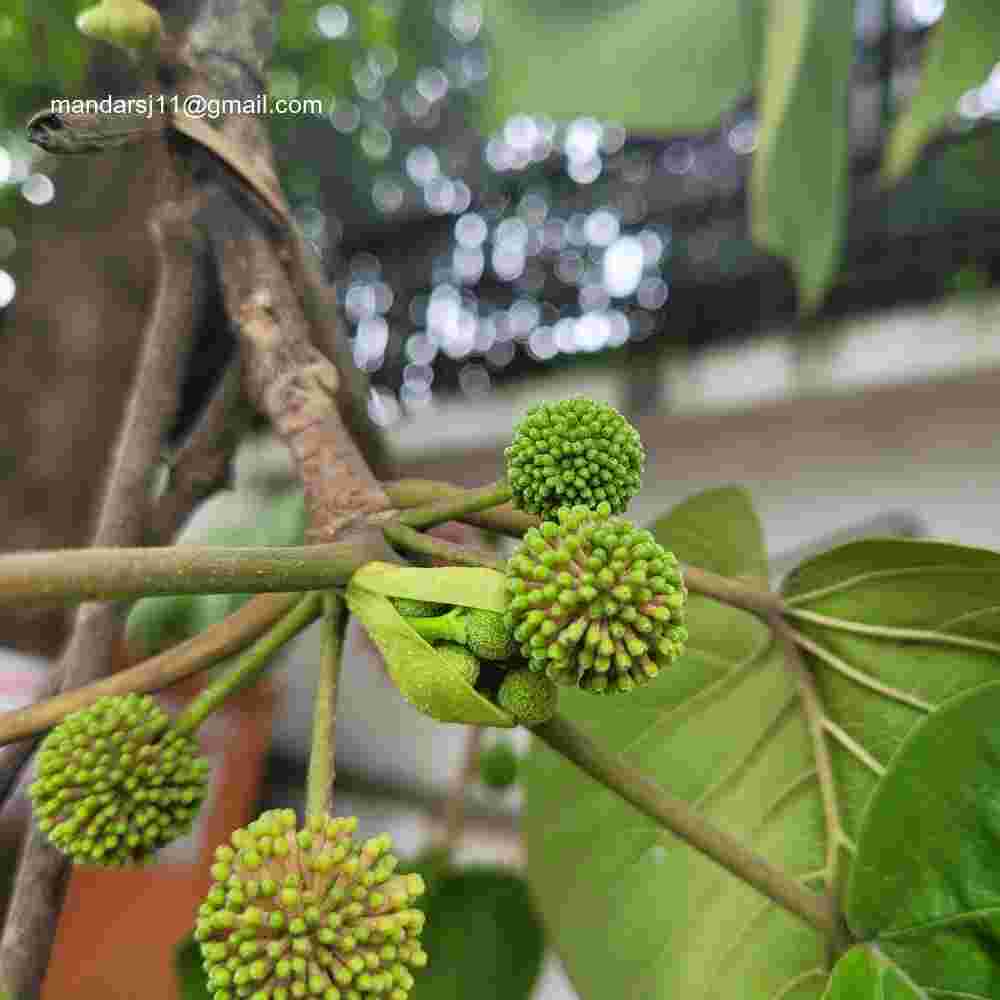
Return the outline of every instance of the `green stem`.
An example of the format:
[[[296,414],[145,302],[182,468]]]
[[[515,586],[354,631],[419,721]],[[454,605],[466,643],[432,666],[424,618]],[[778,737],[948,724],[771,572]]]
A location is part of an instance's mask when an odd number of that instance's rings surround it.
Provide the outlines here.
[[[555,751],[576,765],[593,778],[733,874],[825,935],[835,933],[836,925],[833,914],[823,897],[806,888],[786,873],[772,866],[731,835],[716,827],[684,801],[671,795],[618,755],[601,748],[571,722],[558,715],[548,722],[533,728],[533,732]]]
[[[161,690],[193,674],[209,668],[239,652],[270,628],[302,598],[296,594],[266,594],[254,598],[233,614],[209,627],[199,634],[133,667],[118,671],[99,681],[46,698],[24,708],[0,714],[0,746],[41,733],[55,726],[71,713],[86,708],[101,697],[122,695],[134,692],[146,693]]]
[[[757,587],[697,567],[684,565],[683,570],[684,583],[691,592],[714,598],[723,603],[749,611],[761,617],[768,618],[785,611],[785,604],[781,596],[770,591],[763,587]]]
[[[510,500],[511,492],[505,481],[501,480],[477,489],[465,491],[452,497],[446,497],[428,505],[404,511],[399,515],[399,522],[411,528],[423,529],[449,521],[461,519],[464,515],[477,512],[500,505]]]
[[[494,559],[487,555],[457,544],[428,536],[396,520],[383,525],[384,535],[390,542],[407,551],[444,560],[454,564],[488,568],[503,572],[504,561]]]
[[[233,666],[209,684],[174,721],[173,728],[179,732],[189,734],[193,733],[209,715],[219,707],[232,695],[258,678],[281,647],[320,615],[322,604],[322,594],[312,592],[302,597],[294,607],[271,629],[239,657]]]
[[[408,478],[382,484],[395,508],[410,508],[434,503],[442,499],[463,496],[467,491],[450,483],[414,478]],[[537,516],[515,509],[509,501],[501,506],[477,513],[462,514],[458,519],[481,528],[519,538],[532,527],[536,527],[542,522]]]
[[[336,727],[336,704],[341,666],[341,657],[346,619],[343,602],[334,592],[324,594],[324,607],[319,674],[315,696],[311,748],[307,780],[306,815],[324,815],[330,812],[335,772]]]
[[[407,624],[423,638],[431,642],[438,641],[454,642],[464,645],[466,638],[466,628],[458,619],[463,618],[467,611],[463,608],[455,608],[445,614],[434,617],[416,618],[403,617]]]
[[[98,548],[5,554],[0,557],[0,604],[19,603],[29,599],[64,602],[122,600],[145,596],[170,594],[284,592],[324,589],[345,584],[356,569],[370,560],[384,558],[385,553],[364,542],[342,542],[312,545],[283,547],[222,547],[187,545],[141,548]]]

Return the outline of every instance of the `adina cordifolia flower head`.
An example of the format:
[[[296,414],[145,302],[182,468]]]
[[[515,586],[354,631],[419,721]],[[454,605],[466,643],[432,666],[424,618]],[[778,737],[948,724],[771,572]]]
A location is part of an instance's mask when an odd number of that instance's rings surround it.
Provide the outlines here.
[[[142,863],[160,848],[188,831],[207,790],[208,761],[199,756],[196,740],[170,728],[170,718],[148,694],[103,697],[90,706],[66,717],[42,742],[38,756],[37,779],[28,787],[38,825],[52,843],[79,863],[113,866]]]
[[[637,430],[611,406],[581,398],[534,406],[516,427],[512,443],[505,451],[507,479],[515,506],[525,511],[547,516],[562,506],[581,504],[593,508],[606,501],[614,514],[623,511],[639,489],[645,455]]]
[[[293,810],[271,810],[230,836],[230,844],[218,847],[212,869],[214,884],[199,911],[194,937],[200,944],[212,1000],[316,998],[324,1000],[406,999],[414,981],[410,970],[426,965],[426,955],[419,942],[425,915],[412,904],[425,890],[419,874],[395,875],[396,859],[388,852],[392,842],[386,834],[357,844],[352,838],[357,819],[312,815],[299,831]]]
[[[626,692],[654,677],[680,655],[688,635],[682,621],[686,594],[676,557],[657,542],[649,531],[640,531],[625,519],[612,516],[608,503],[593,511],[581,506],[560,509],[556,519],[528,531],[507,565],[510,616],[516,641],[532,670],[543,672],[560,684],[576,685],[594,693]]]

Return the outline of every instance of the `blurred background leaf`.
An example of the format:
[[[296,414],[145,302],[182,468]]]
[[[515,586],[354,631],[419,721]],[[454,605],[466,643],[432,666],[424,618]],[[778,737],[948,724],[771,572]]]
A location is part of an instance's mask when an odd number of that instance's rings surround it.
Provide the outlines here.
[[[526,882],[511,870],[485,865],[465,867],[432,877],[420,905],[428,917],[421,943],[431,957],[426,969],[418,973],[415,993],[423,1000],[452,1000],[459,997],[474,997],[478,1000],[528,1000],[540,971],[544,948],[543,932],[532,905]]]
[[[933,30],[926,54],[923,77],[914,96],[893,129],[883,169],[888,181],[897,181],[911,170],[922,148],[956,113],[959,100],[966,94],[969,101],[979,101],[977,91],[1000,60],[1000,7],[991,0],[955,0],[946,5],[942,19]],[[976,108],[969,108],[970,117],[977,117]],[[999,80],[992,86],[1000,86]]]
[[[199,944],[194,940],[193,933],[187,935],[174,948],[174,964],[179,1000],[212,1000],[213,993],[209,990],[207,978],[203,969]]]
[[[851,3],[829,3],[822,0],[770,0],[761,81],[760,119],[757,148],[753,162],[751,219],[754,238],[763,246],[789,260],[796,273],[801,309],[811,313],[820,304],[838,269],[846,217],[849,140],[848,136],[849,80],[853,51],[855,12]]]
[[[487,118],[494,127],[511,115],[529,110],[561,118],[588,115],[617,122],[631,129],[655,132],[693,130],[711,127],[722,112],[752,89],[759,65],[761,3],[756,0],[681,0],[667,4],[654,0],[583,0],[546,4],[533,3],[528,0],[487,0],[486,9],[494,61]]]

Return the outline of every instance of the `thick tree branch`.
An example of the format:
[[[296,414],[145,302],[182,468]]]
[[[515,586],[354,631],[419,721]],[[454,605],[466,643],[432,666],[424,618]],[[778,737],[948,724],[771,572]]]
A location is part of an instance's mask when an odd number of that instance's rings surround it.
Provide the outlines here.
[[[237,240],[224,239],[216,243],[224,300],[245,347],[245,374],[250,395],[292,452],[304,486],[311,533],[314,540],[331,540],[351,524],[359,524],[365,516],[389,508],[389,500],[346,431],[335,402],[340,380],[335,366],[310,343],[308,323],[269,242],[254,233]]]
[[[0,601],[49,600],[69,601],[130,599],[145,596],[190,593],[240,593],[322,589],[344,584],[363,562],[386,557],[385,544],[367,537],[320,545],[276,547],[226,547],[183,545],[158,548],[112,548],[0,554]]]
[[[150,228],[160,254],[160,283],[109,476],[93,544],[100,546],[136,545],[142,541],[148,524],[150,477],[176,409],[181,360],[193,329],[194,272],[191,261],[195,238],[190,223],[190,207],[168,204],[159,211]],[[5,989],[20,1000],[34,1000],[40,993],[70,868],[68,859],[50,844],[32,823],[22,854],[0,947],[0,978]],[[120,616],[112,605],[83,604],[78,610],[71,638],[60,665],[62,691],[96,680],[108,671],[121,626]]]

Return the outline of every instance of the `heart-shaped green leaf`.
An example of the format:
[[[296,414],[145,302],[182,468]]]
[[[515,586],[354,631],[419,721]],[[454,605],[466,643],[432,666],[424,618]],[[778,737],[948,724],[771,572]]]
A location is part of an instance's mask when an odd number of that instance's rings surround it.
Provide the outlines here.
[[[404,698],[422,713],[442,722],[509,727],[516,725],[514,718],[475,690],[461,675],[458,670],[440,656],[430,644],[416,633],[398,613],[389,599],[360,585],[355,574],[347,588],[346,597],[348,608],[358,618],[381,653],[389,675]],[[421,572],[443,572],[429,570]]]
[[[871,946],[859,945],[849,950],[836,964],[826,991],[823,995],[823,1000],[929,1000],[927,993],[918,987],[888,959]]]
[[[373,561],[360,568],[352,578],[353,583],[369,591],[389,597],[396,597],[470,607],[499,612],[505,611],[507,606],[506,580],[504,574],[491,569],[467,567],[418,568]]]
[[[935,934],[896,937],[908,906],[919,911],[918,897],[942,903],[944,887],[967,901],[1000,885],[1000,877],[991,877],[965,822],[982,823],[977,809],[990,808],[1000,786],[989,765],[989,742],[998,735],[984,724],[991,711],[982,708],[1000,675],[1000,553],[943,543],[895,539],[879,539],[848,544],[809,561],[790,575],[783,589],[790,607],[787,620],[797,629],[827,715],[839,813],[845,836],[859,845],[849,882],[848,917],[857,933],[877,938],[881,947],[920,988],[955,989],[957,996],[1000,996],[1000,972],[989,919],[951,922]],[[946,864],[936,853],[940,847],[955,856]]]
[[[640,814],[537,742],[523,767],[530,881],[547,927],[582,998],[631,997],[656,1000],[775,997],[786,986],[788,998],[819,997],[825,982],[823,944],[814,932]],[[823,817],[807,728],[797,709],[796,688],[766,627],[753,616],[693,593],[688,603],[689,648],[670,670],[630,695],[600,698],[568,690],[561,693],[561,712],[672,791],[696,805],[717,824],[748,841],[771,861],[807,879],[824,866]],[[654,524],[657,538],[683,560],[735,576],[758,577],[767,573],[761,529],[745,491],[726,488],[694,497]]]
[[[924,987],[951,996],[1000,996],[1000,965],[997,960],[1000,925],[1000,682],[991,682],[950,700],[915,728],[894,757],[867,810],[858,841],[858,850],[846,894],[846,917],[856,936],[872,941],[901,964]]]
[[[671,670],[633,695],[601,700],[566,691],[560,705],[567,716],[771,861],[819,892],[848,867],[868,801],[891,757],[935,705],[1000,676],[1000,555],[959,546],[893,540],[852,544],[808,562],[788,579],[789,619],[812,673],[822,751],[831,765],[830,814],[824,811],[816,758],[796,680],[762,621],[692,592],[689,607],[690,648]],[[821,937],[648,821],[543,747],[535,747],[524,767],[529,873],[546,924],[582,997],[639,996],[653,1000],[737,996],[744,1000],[819,1000],[829,981]],[[715,491],[688,501],[656,524],[657,537],[686,561],[734,576],[759,577],[765,564],[758,523],[739,491]],[[897,938],[883,945],[900,972],[882,975],[886,990],[936,985],[924,972],[937,961],[953,971],[962,967],[957,944],[950,952],[940,942],[960,939],[952,933],[920,941],[929,950],[923,958],[906,952]],[[977,992],[978,979],[966,996],[1000,998],[1000,982]],[[952,759],[942,735],[940,767]]]

